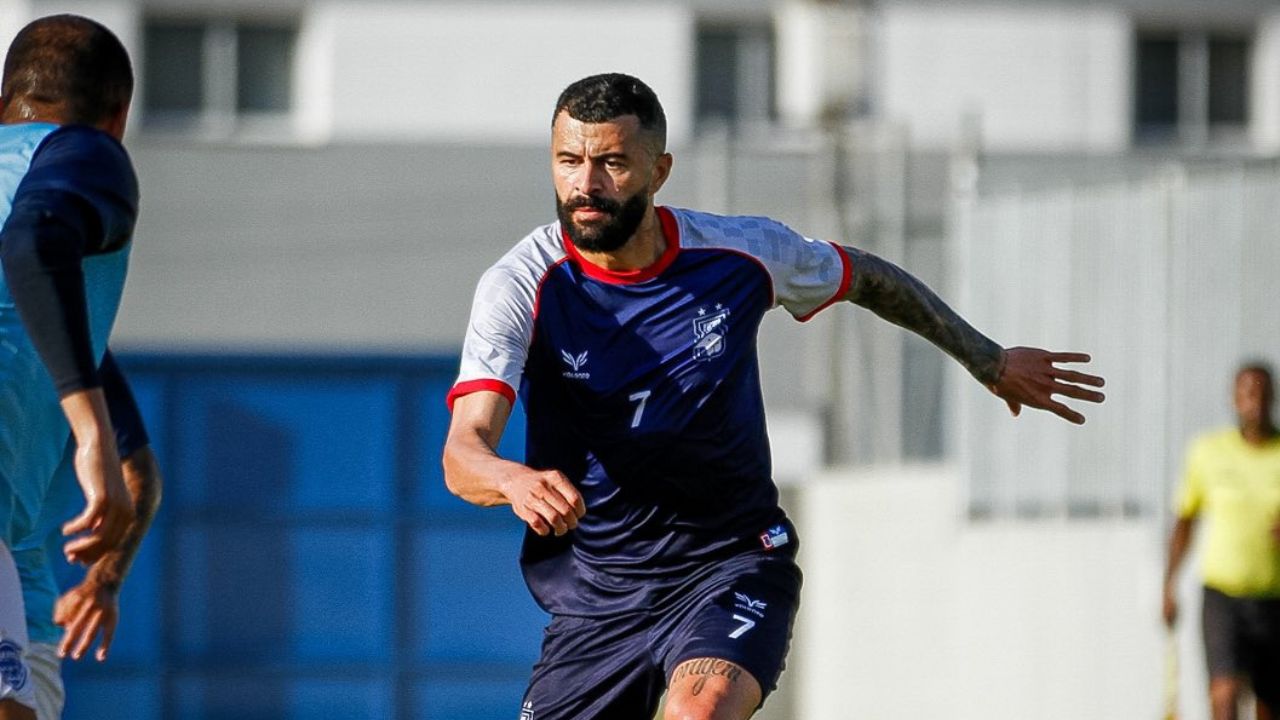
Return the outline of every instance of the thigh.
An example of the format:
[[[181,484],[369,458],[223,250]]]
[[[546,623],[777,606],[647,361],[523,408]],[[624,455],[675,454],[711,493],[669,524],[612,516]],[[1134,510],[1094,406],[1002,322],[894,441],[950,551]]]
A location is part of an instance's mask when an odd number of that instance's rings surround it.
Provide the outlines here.
[[[663,689],[663,673],[654,659],[648,638],[651,620],[638,614],[617,618],[597,619],[593,618],[555,617],[546,630],[540,658],[534,667],[529,686],[522,701],[521,719],[536,720],[650,720],[655,712]]]
[[[713,581],[701,584],[664,642],[664,666],[673,691],[686,684],[690,691],[701,687],[725,685],[746,689],[758,687],[757,707],[775,689],[785,663],[799,601],[801,578],[799,569],[789,557],[760,554],[737,559],[726,564]],[[751,682],[744,682],[740,673],[748,675]]]
[[[698,718],[708,720],[747,720],[763,703],[763,692],[760,684],[753,675],[737,664],[724,659],[707,657],[687,660],[676,666],[669,683],[664,718]]]

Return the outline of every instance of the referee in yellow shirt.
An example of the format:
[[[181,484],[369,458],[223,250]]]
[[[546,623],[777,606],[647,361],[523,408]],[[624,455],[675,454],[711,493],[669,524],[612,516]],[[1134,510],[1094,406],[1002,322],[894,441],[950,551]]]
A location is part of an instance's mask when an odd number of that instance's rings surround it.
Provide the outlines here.
[[[1174,581],[1189,544],[1196,519],[1202,515],[1209,519],[1202,557],[1204,597],[1202,618],[1213,720],[1236,720],[1238,697],[1249,682],[1257,699],[1257,720],[1273,720],[1272,708],[1280,709],[1280,436],[1272,419],[1273,386],[1271,369],[1262,363],[1242,366],[1234,378],[1234,403],[1239,426],[1204,434],[1189,447],[1184,478],[1177,496],[1177,519],[1170,541],[1163,595],[1163,617],[1171,628],[1178,617]]]

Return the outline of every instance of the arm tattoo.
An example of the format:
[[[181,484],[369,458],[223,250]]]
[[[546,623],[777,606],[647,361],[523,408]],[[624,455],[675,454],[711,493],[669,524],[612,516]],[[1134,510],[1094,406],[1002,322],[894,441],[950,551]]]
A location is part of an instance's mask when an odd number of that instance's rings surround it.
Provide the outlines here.
[[[697,696],[702,692],[708,679],[713,676],[724,676],[732,683],[736,683],[741,675],[743,669],[728,661],[712,658],[700,658],[682,663],[674,672],[671,681],[672,686],[685,677],[697,677],[691,690],[692,695]]]
[[[956,360],[981,382],[988,385],[996,383],[1002,375],[1005,357],[1003,348],[970,325],[923,283],[898,266],[874,255],[854,248],[843,247],[853,266],[852,282],[845,299],[872,311],[882,318],[924,337]]]

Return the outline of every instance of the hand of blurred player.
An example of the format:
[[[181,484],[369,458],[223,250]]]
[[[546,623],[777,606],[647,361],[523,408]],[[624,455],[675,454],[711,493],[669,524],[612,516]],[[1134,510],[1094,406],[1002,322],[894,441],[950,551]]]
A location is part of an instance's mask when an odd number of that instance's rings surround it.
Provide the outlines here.
[[[1104,387],[1105,381],[1101,377],[1057,367],[1057,363],[1083,363],[1091,361],[1090,355],[1081,353],[1056,353],[1036,348],[1016,347],[1007,350],[1004,368],[999,380],[988,389],[1005,401],[1014,416],[1018,416],[1023,405],[1051,412],[1075,424],[1084,424],[1085,416],[1053,398],[1058,395],[1095,403],[1102,403],[1106,395],[1083,386]]]
[[[527,468],[527,471],[510,478],[504,484],[503,493],[511,504],[514,513],[524,521],[537,535],[544,536],[553,533],[558,537],[577,527],[578,521],[586,512],[585,504],[580,494],[569,480],[557,470],[538,471]]]
[[[106,660],[118,621],[118,584],[98,581],[91,571],[82,583],[70,589],[57,600],[54,610],[54,623],[64,628],[64,633],[58,647],[58,657],[69,657],[75,660],[81,659],[89,649],[97,636],[101,633],[101,641],[95,655],[99,662]]]
[[[1163,590],[1162,605],[1162,617],[1166,627],[1173,628],[1176,622],[1178,613],[1178,604],[1175,589],[1166,584]]]
[[[88,565],[118,546],[134,517],[134,507],[123,481],[121,466],[113,439],[104,442],[80,444],[75,452],[75,471],[86,500],[84,512],[63,526],[63,535],[75,537],[69,540],[63,548],[68,561]]]

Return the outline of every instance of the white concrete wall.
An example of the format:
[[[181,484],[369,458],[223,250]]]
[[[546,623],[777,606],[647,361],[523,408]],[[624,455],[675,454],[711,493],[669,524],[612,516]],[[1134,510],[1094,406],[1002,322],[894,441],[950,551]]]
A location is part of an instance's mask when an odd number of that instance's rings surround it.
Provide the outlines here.
[[[828,473],[795,490],[805,584],[790,675],[783,676],[793,693],[796,717],[812,720],[955,718],[1065,720],[1125,720],[1161,717],[1164,649],[1159,603],[1164,546],[1156,521],[1071,521],[971,523],[961,517],[960,485],[956,473],[939,467]],[[1195,621],[1182,627],[1182,720],[1204,719],[1203,671]],[[1193,569],[1188,568],[1183,585],[1184,617],[1197,618]]]
[[[415,139],[544,143],[549,136],[550,115],[559,92],[570,83],[592,73],[619,71],[638,76],[656,90],[667,111],[672,143],[680,144],[692,123],[692,14],[680,2],[604,6],[588,3],[489,3],[328,2],[315,4],[308,12],[309,54],[324,54],[323,44],[328,42],[328,61],[316,68],[316,73],[332,73],[327,82],[331,99],[331,135],[334,140],[398,140]],[[323,79],[312,79],[308,86],[322,86]]]
[[[926,145],[949,145],[955,142],[967,115],[976,118],[984,147],[993,150],[1080,151],[1102,152],[1123,149],[1129,138],[1131,84],[1130,58],[1131,28],[1122,10],[1089,4],[946,4],[926,1],[894,3],[882,7],[877,39],[880,50],[878,81],[881,106],[877,111],[885,120],[906,122],[915,140]]]

